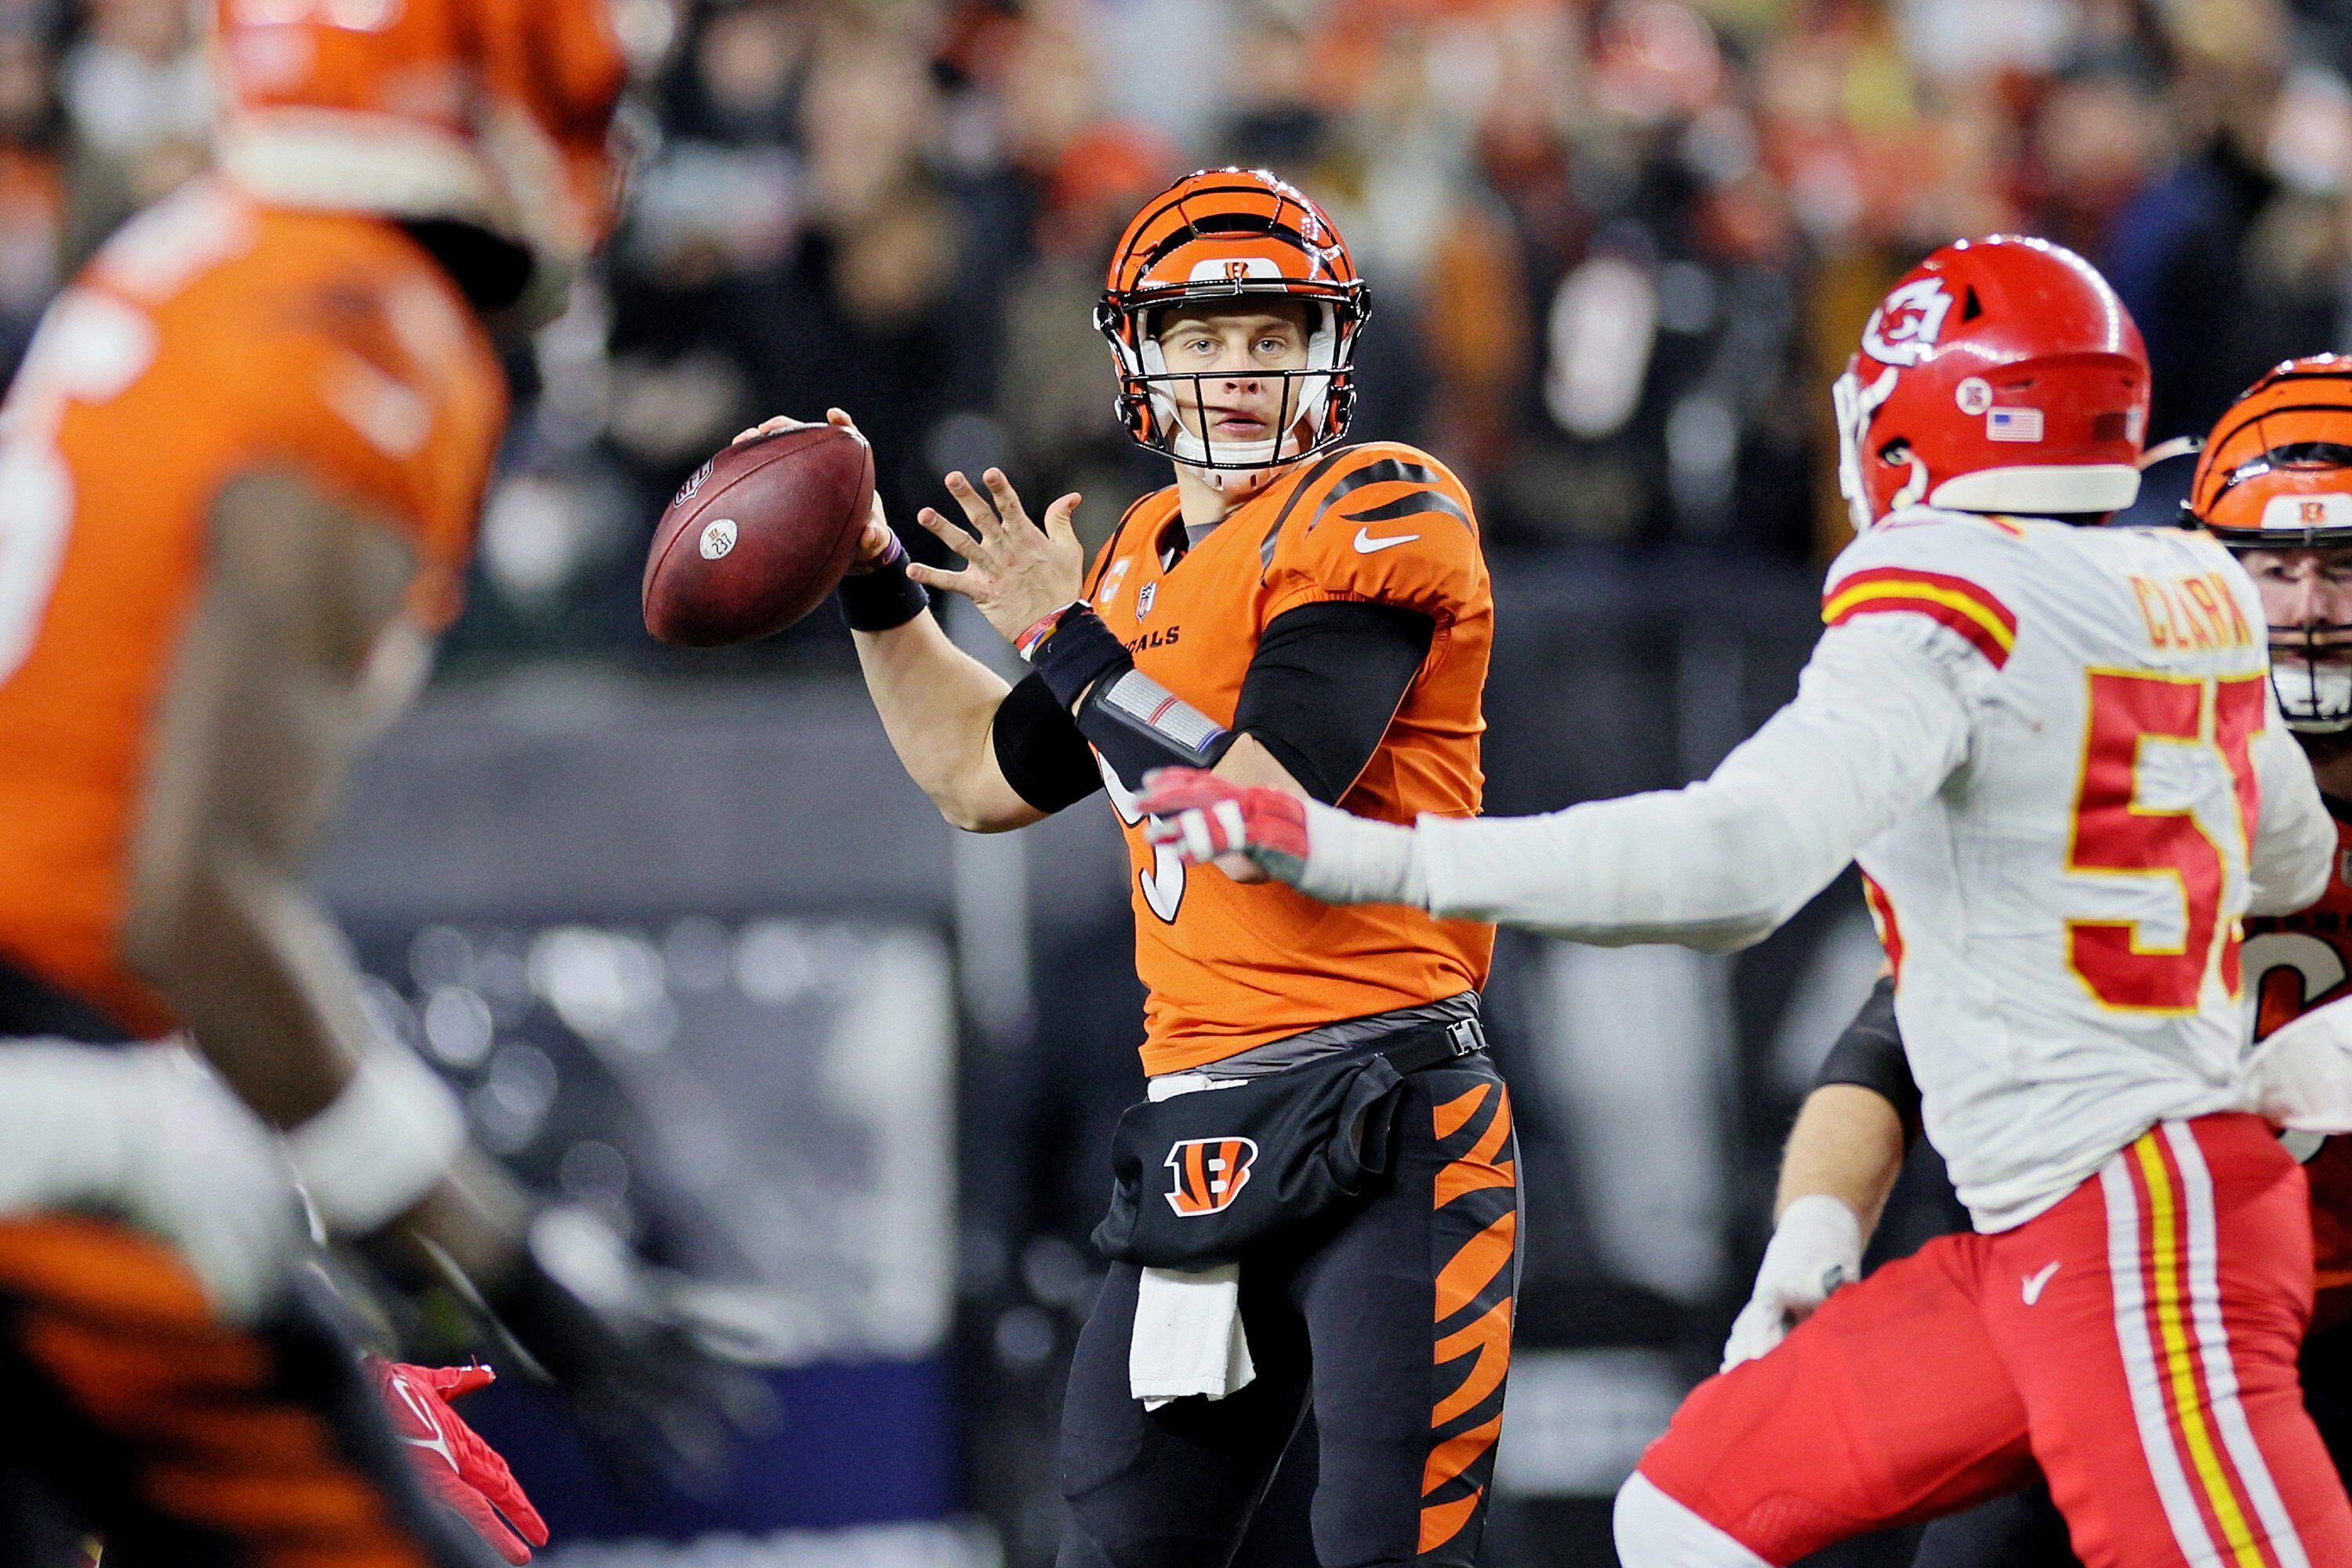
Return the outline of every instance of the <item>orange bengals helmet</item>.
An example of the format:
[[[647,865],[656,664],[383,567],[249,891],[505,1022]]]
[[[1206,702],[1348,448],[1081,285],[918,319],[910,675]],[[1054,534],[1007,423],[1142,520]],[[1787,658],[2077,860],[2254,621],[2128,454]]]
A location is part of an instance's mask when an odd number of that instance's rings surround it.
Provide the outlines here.
[[[1120,388],[1116,411],[1137,443],[1217,478],[1229,471],[1270,470],[1335,444],[1345,437],[1355,398],[1352,355],[1356,335],[1370,313],[1369,292],[1337,227],[1318,205],[1294,186],[1266,172],[1229,167],[1190,174],[1145,204],[1116,245],[1094,322],[1112,344]],[[1178,416],[1180,384],[1190,382],[1193,405],[1201,405],[1201,382],[1223,378],[1211,374],[1171,372],[1153,331],[1155,311],[1252,296],[1275,296],[1307,301],[1313,313],[1305,369],[1255,374],[1285,381],[1283,411],[1275,434],[1265,440],[1213,442],[1185,428]]]
[[[2352,357],[2322,354],[2283,363],[2257,381],[2224,412],[2200,455],[2187,507],[2191,515],[2259,574],[2266,551],[2352,551]],[[2352,729],[2352,623],[2324,619],[2314,605],[2310,614],[2270,626],[2273,686],[2290,727],[2302,733],[2334,734]],[[2334,571],[2352,572],[2352,555],[2336,554],[2326,563]]]
[[[624,160],[613,132],[621,96],[631,72],[612,0],[217,0],[217,57],[224,89],[218,159],[230,178],[266,203],[467,223],[524,247],[545,270],[565,275],[604,239],[615,216]],[[658,17],[632,33],[663,32]]]

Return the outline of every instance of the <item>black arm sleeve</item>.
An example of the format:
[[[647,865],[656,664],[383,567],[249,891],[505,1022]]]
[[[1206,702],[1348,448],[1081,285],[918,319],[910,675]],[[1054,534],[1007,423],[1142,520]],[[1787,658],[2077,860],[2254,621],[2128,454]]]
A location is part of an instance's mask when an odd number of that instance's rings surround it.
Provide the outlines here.
[[[1421,612],[1386,605],[1345,601],[1311,604],[1286,612],[1268,626],[1248,669],[1237,706],[1234,730],[1255,736],[1315,800],[1335,805],[1368,765],[1430,649],[1435,629],[1432,617]]]
[[[1895,982],[1891,976],[1883,976],[1818,1069],[1811,1087],[1815,1089],[1830,1084],[1851,1084],[1878,1094],[1894,1107],[1904,1125],[1906,1148],[1920,1132],[1922,1095],[1907,1061],[1894,1009]]]
[[[1049,814],[1065,808],[1103,786],[1093,752],[1066,710],[1061,706],[1040,676],[1033,673],[1013,686],[999,708],[992,723],[992,744],[1000,770],[1013,791],[1031,805]]]

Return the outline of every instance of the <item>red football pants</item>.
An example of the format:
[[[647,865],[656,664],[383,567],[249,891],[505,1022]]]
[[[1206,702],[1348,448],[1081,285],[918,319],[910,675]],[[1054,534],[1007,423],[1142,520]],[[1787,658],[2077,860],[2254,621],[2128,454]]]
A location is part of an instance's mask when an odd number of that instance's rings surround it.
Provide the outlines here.
[[[2225,1114],[2152,1128],[2052,1209],[2009,1232],[1948,1237],[1840,1291],[1772,1352],[1701,1384],[1639,1466],[1658,1489],[1770,1563],[1786,1564],[1853,1534],[1955,1511],[2044,1473],[2085,1568],[2335,1568],[2352,1563],[2352,1508],[2302,1403],[2295,1360],[2313,1302],[2313,1257],[2305,1175],[2263,1122]]]

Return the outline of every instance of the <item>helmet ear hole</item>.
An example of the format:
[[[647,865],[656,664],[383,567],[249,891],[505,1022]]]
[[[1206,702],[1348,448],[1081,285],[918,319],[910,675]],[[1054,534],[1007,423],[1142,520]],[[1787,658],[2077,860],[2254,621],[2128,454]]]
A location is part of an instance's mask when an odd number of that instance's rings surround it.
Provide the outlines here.
[[[1964,289],[1960,302],[1960,321],[1964,324],[1974,321],[1985,313],[1978,294],[1972,284]]]
[[[1910,445],[1906,439],[1896,438],[1886,443],[1878,449],[1877,456],[1879,460],[1891,466],[1898,465],[1907,462],[1910,457]]]

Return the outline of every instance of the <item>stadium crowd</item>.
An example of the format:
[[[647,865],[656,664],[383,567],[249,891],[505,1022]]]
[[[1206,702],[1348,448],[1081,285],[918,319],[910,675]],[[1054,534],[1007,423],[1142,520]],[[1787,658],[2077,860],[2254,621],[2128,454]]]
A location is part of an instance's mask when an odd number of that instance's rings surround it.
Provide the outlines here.
[[[1364,431],[1416,438],[1451,455],[1478,493],[1496,552],[1696,547],[1792,561],[1826,555],[1843,529],[1830,484],[1826,387],[1871,300],[1916,255],[1958,233],[2024,228],[2075,246],[2113,278],[2147,332],[2158,374],[2153,437],[2202,428],[2231,394],[2273,361],[2352,339],[2352,12],[2327,0],[721,0],[696,6],[656,108],[661,130],[613,256],[517,374],[529,402],[487,519],[480,589],[460,645],[534,652],[636,650],[636,566],[664,492],[727,436],[767,413],[848,406],[876,441],[894,516],[932,498],[940,472],[1000,461],[1029,486],[1120,495],[1146,477],[1110,416],[1105,349],[1087,323],[1108,245],[1139,197],[1203,159],[1273,165],[1330,205],[1373,281],[1380,327],[1364,339]],[[0,0],[0,363],[12,366],[45,300],[116,221],[203,163],[209,89],[199,27],[187,0]],[[1115,509],[1098,502],[1081,525],[1107,531]],[[806,633],[786,658],[839,645]]]

